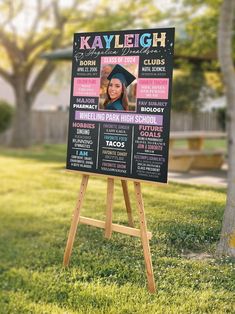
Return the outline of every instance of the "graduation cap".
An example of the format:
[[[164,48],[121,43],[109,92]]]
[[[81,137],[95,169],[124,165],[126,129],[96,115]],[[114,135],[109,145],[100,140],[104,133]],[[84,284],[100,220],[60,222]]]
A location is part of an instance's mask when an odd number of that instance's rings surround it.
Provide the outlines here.
[[[120,80],[126,87],[130,85],[136,78],[135,76],[131,74],[131,73],[121,66],[122,65],[117,64],[113,69],[107,78],[109,80],[113,79],[111,78],[116,78]]]

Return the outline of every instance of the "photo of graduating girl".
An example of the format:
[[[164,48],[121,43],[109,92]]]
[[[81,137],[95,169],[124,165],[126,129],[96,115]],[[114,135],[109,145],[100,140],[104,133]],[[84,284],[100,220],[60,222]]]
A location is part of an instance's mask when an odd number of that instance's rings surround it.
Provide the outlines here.
[[[106,96],[105,100],[104,101],[103,106],[105,110],[113,110],[126,111],[128,110],[128,106],[127,87],[137,78],[133,75],[123,67],[117,63],[107,78],[109,82],[107,87]]]

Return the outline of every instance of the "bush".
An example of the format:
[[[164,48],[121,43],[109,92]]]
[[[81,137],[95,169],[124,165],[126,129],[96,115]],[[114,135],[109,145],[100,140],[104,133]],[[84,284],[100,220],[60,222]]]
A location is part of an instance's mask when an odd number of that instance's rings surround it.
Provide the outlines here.
[[[9,127],[12,120],[13,115],[13,111],[14,111],[12,107],[5,101],[4,100],[0,100],[0,133],[4,131]]]

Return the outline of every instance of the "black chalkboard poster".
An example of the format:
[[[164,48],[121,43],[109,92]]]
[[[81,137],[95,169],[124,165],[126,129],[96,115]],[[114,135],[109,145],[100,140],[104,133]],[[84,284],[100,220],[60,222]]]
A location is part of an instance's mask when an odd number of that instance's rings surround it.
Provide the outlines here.
[[[76,33],[74,37],[70,110],[67,159],[67,169],[96,174],[157,182],[167,182],[168,155],[173,61],[174,39],[174,28],[151,29],[105,32],[85,33]]]

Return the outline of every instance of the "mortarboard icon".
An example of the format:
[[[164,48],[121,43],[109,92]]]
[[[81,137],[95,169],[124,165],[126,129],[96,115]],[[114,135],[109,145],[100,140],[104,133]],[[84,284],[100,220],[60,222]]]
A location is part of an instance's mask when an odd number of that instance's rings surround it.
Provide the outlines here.
[[[117,64],[113,69],[107,78],[109,80],[113,79],[111,78],[116,78],[120,80],[126,87],[130,85],[136,78],[135,76],[131,74],[131,73],[121,66],[122,65]]]

